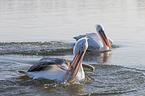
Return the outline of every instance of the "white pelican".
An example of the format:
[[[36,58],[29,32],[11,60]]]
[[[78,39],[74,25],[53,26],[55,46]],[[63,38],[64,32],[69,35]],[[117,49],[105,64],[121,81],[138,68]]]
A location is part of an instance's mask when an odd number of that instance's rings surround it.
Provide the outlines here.
[[[51,80],[55,80],[63,82],[71,82],[76,81],[81,82],[85,79],[85,75],[84,70],[82,66],[82,60],[86,51],[88,47],[88,38],[84,37],[84,38],[79,39],[76,43],[73,50],[74,56],[74,57],[71,63],[69,64],[67,64],[67,61],[63,59],[55,58],[51,58],[45,57],[41,59],[40,60],[38,64],[34,64],[27,72],[18,71],[21,73],[24,73],[31,78],[35,79],[39,78],[43,78]]]
[[[74,39],[79,40],[79,39],[87,36],[88,38],[88,50],[93,52],[98,51],[105,51],[110,49],[111,47],[110,43],[114,42],[110,39],[108,39],[104,31],[102,26],[100,25],[96,25],[96,31],[98,32],[94,33],[90,33],[85,35],[81,35],[74,37]]]

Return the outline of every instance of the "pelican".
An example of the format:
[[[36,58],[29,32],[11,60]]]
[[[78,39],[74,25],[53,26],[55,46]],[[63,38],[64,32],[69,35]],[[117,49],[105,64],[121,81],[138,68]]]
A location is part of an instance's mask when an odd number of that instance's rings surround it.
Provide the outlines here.
[[[82,61],[85,53],[88,47],[88,41],[87,43],[88,38],[86,37],[79,39],[76,43],[73,50],[74,57],[71,63],[69,65],[65,59],[57,58],[51,58],[45,57],[39,60],[38,64],[34,64],[27,72],[24,73],[31,78],[35,79],[42,78],[43,78],[51,80],[55,80],[63,82],[72,82],[76,81],[81,82],[85,79],[85,75],[84,70],[82,65]],[[21,71],[18,72],[22,73]]]
[[[96,25],[96,31],[98,32],[94,33],[91,33],[83,35],[81,35],[74,37],[74,39],[79,40],[79,39],[87,36],[88,40],[88,49],[87,50],[92,52],[101,51],[106,51],[110,49],[111,47],[111,45],[109,44],[113,43],[113,41],[107,37],[102,26],[100,25]]]

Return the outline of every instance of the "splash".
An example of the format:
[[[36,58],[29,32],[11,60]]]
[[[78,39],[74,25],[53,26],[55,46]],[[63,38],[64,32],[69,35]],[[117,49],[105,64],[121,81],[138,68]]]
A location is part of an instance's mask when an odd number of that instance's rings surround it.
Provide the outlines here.
[[[6,42],[8,43],[2,42],[0,44],[0,54],[17,54],[32,55],[51,55],[55,54],[56,55],[65,54],[69,52],[71,52],[72,48],[70,47],[69,47],[68,43],[55,41],[50,41],[52,42]]]

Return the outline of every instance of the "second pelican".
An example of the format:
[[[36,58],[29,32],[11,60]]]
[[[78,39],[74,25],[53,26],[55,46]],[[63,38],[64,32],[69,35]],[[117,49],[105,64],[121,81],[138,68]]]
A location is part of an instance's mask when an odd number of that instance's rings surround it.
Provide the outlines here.
[[[99,51],[106,51],[110,49],[111,47],[111,45],[109,45],[113,42],[110,38],[109,40],[105,33],[102,26],[101,25],[97,25],[96,28],[97,33],[90,33],[85,35],[81,35],[74,37],[74,39],[79,40],[79,39],[87,36],[88,38],[88,50],[92,52]]]

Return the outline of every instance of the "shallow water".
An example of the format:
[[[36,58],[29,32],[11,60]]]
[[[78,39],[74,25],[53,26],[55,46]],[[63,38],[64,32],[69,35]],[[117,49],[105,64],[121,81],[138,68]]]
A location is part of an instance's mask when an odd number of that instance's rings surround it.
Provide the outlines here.
[[[145,32],[145,27],[144,29],[145,21],[145,0],[110,0],[106,1],[96,0],[91,1],[87,0],[43,0],[0,0],[0,68],[0,92],[1,96],[9,96],[13,95],[22,96],[30,95],[43,96],[69,96],[84,95],[88,96],[105,95],[119,95],[128,96],[145,95],[145,64],[144,60],[145,54],[145,38],[144,40]],[[39,59],[43,58],[45,56],[63,58],[67,59],[72,60],[73,56],[72,52],[72,48],[68,46],[68,43],[75,42],[73,39],[74,36],[91,32],[95,32],[95,25],[99,23],[103,25],[106,33],[114,42],[111,51],[103,53],[93,53],[87,52],[84,58],[83,62],[91,64],[95,67],[95,72],[86,72],[86,76],[87,80],[81,84],[58,84],[53,81],[43,79],[37,80],[33,80],[17,72],[17,70],[22,70],[27,71],[33,64],[37,63]]]

